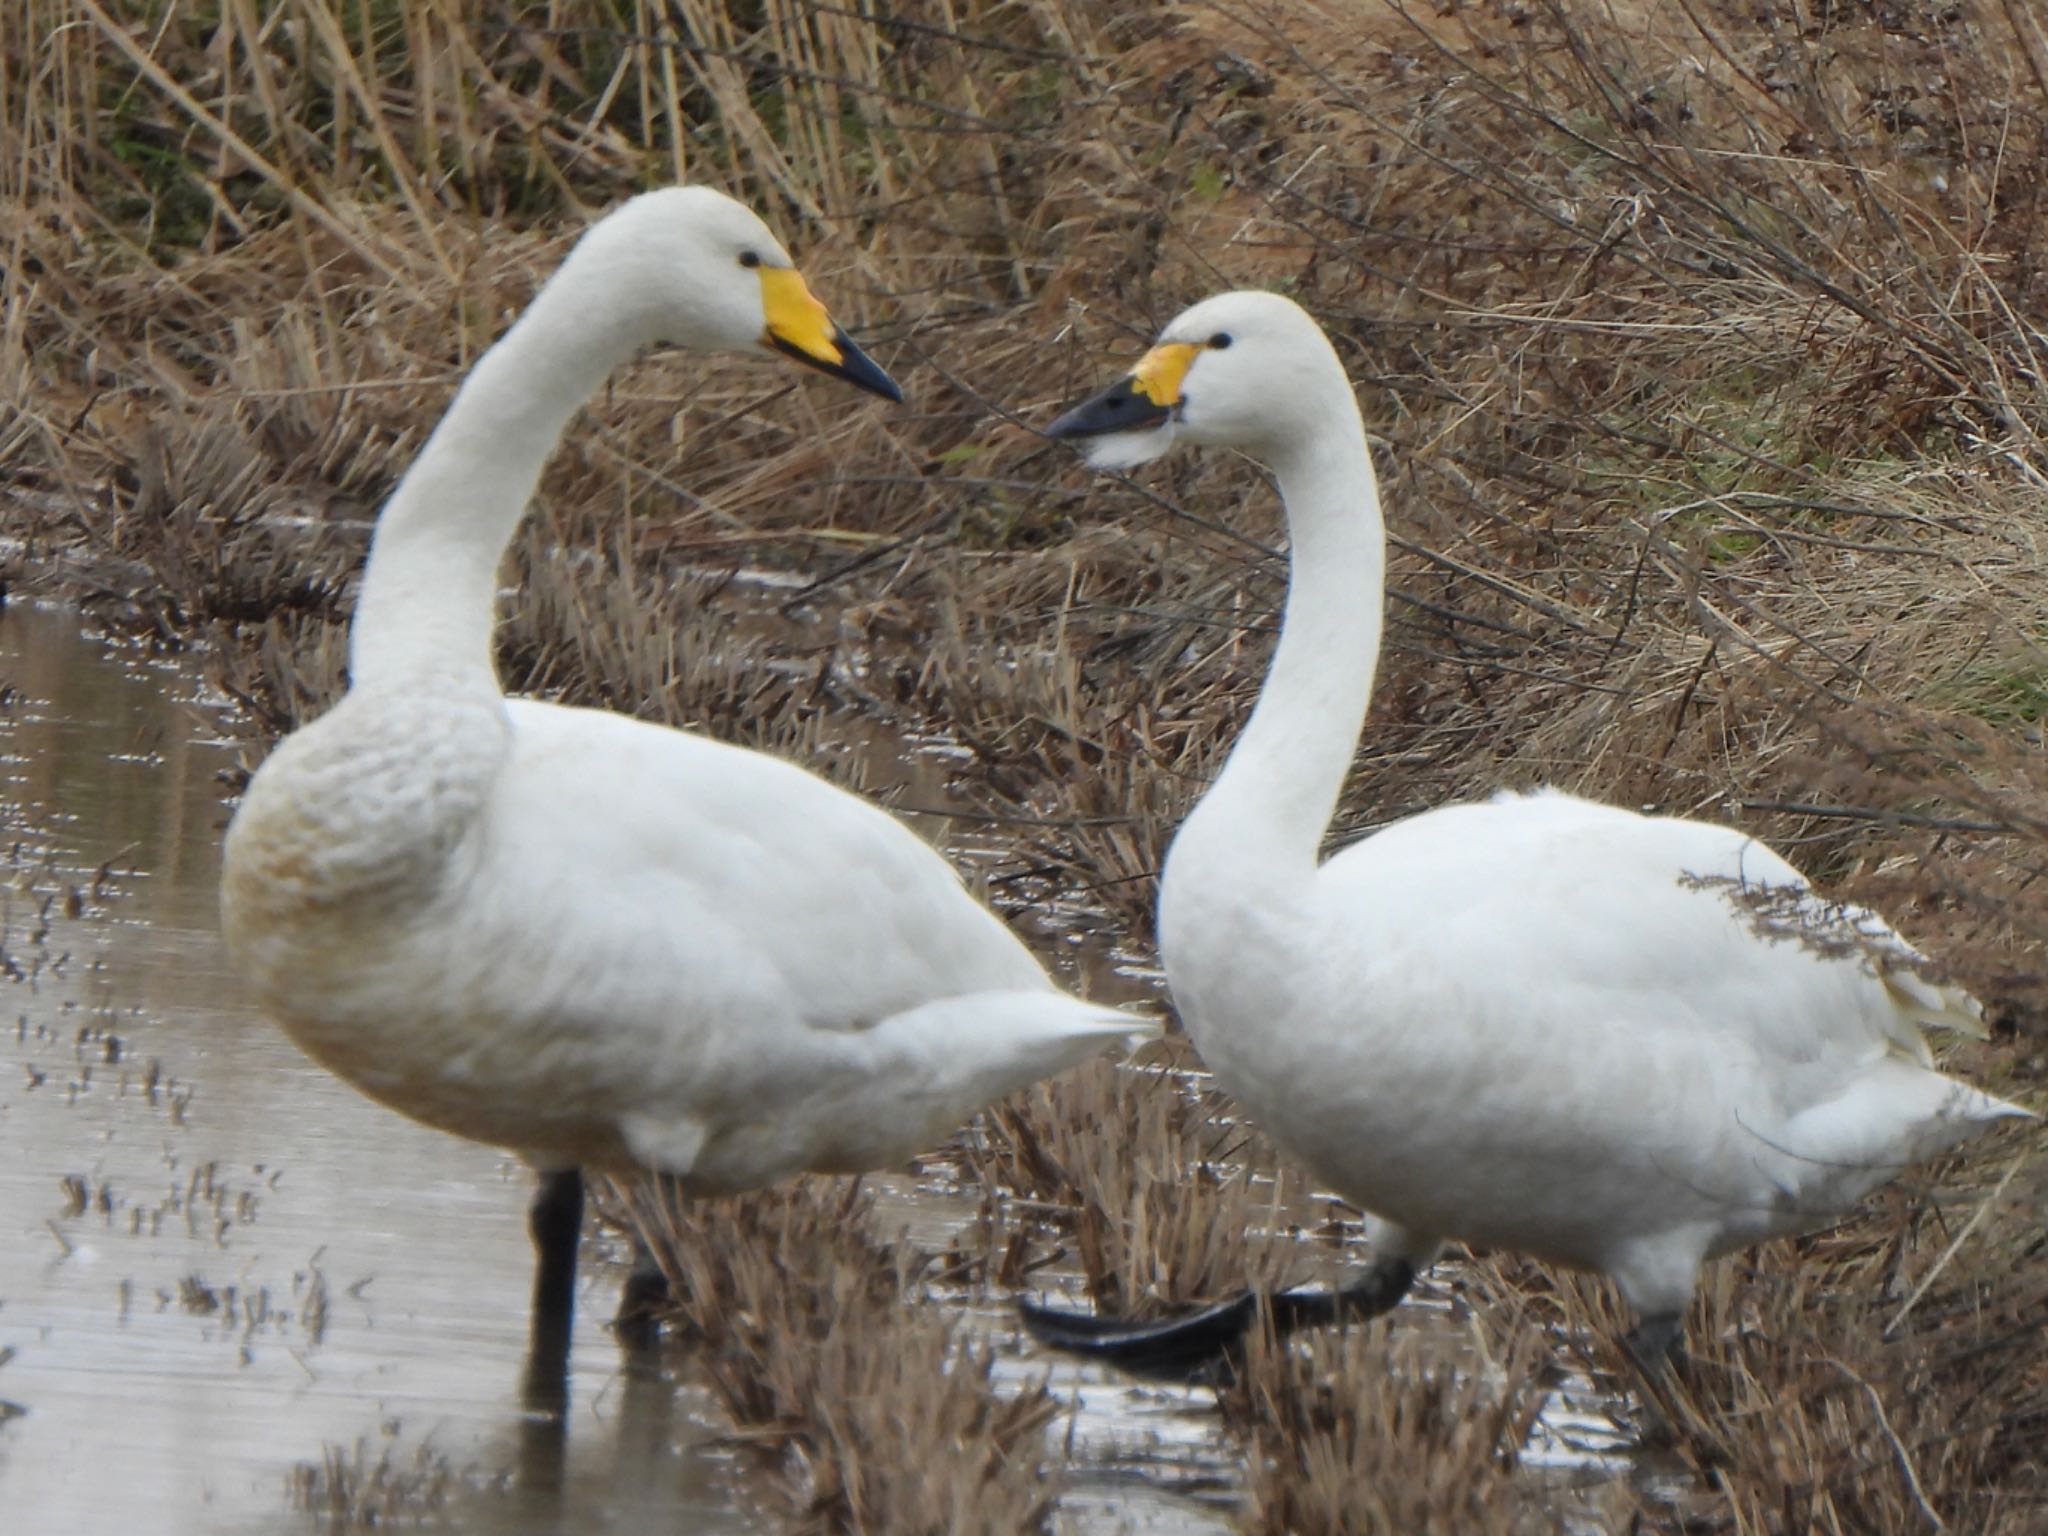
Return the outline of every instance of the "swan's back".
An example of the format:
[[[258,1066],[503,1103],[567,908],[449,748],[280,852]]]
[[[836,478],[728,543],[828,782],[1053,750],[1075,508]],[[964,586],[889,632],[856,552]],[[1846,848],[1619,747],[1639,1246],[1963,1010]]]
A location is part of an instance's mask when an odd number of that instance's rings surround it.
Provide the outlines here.
[[[1549,790],[1438,809],[1396,824],[1344,850],[1318,873],[1325,900],[1367,928],[1402,929],[1426,910],[1433,953],[1453,976],[1524,978],[1637,1011],[1645,1029],[1712,1027],[1736,1032],[1787,1070],[1825,1059],[1893,1050],[1927,1062],[1921,1023],[1977,1028],[1979,1009],[1961,990],[1931,985],[1911,971],[1926,961],[1869,910],[1820,901],[1798,870],[1763,843],[1732,828],[1688,819],[1648,816]],[[1490,970],[1461,970],[1484,960]]]
[[[947,860],[885,812],[780,759],[612,714],[516,700],[502,703],[504,750],[452,844],[444,838],[425,884],[368,879],[355,899],[233,925],[263,1001],[308,1051],[369,1093],[426,1122],[552,1163],[654,1165],[714,1188],[745,1188],[805,1168],[864,1168],[904,1160],[996,1097],[1153,1026],[1059,993],[1029,951],[964,888]]]
[[[1177,995],[1196,1043],[1257,1119],[1331,1184],[1379,1214],[1413,1228],[1612,1269],[1615,1243],[1672,1226],[1692,1227],[1710,1253],[1813,1224],[1986,1119],[2017,1111],[1929,1069],[1923,1023],[1976,1025],[1976,1006],[1963,994],[1911,975],[1912,949],[1870,913],[1818,903],[1794,868],[1758,841],[1707,823],[1650,817],[1550,792],[1435,809],[1348,846],[1319,869],[1300,905],[1273,923],[1279,976],[1183,914],[1165,938]],[[1261,1027],[1244,1025],[1254,999]]]
[[[784,759],[605,712],[510,701],[517,749],[498,779],[489,814],[501,837],[481,878],[514,879],[528,865],[555,871],[558,896],[588,914],[660,913],[663,925],[726,931],[717,953],[739,987],[766,986],[784,995],[808,1025],[850,1029],[948,993],[1007,988],[1049,990],[1051,985],[1038,962],[999,918],[968,895],[951,863],[889,813]]]

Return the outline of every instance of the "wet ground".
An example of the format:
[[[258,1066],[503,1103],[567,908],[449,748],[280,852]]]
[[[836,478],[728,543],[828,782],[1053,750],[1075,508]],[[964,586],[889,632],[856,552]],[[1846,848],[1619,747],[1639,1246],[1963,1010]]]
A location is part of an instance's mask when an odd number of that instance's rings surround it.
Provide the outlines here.
[[[337,1448],[414,1474],[422,1444],[457,1472],[451,1527],[514,1531],[521,1492],[560,1484],[560,1499],[606,1510],[615,1528],[729,1529],[722,1457],[688,1452],[693,1395],[626,1379],[613,1341],[592,1322],[576,1339],[573,1424],[564,1451],[537,1440],[518,1409],[531,1258],[522,1226],[527,1176],[509,1160],[384,1113],[310,1064],[241,999],[218,945],[213,911],[223,772],[236,753],[213,736],[189,672],[126,662],[81,636],[76,615],[13,606],[0,615],[0,762],[6,785],[5,1018],[14,1037],[0,1115],[0,1329],[0,1396],[21,1411],[0,1429],[0,1485],[22,1530],[273,1533],[284,1525],[291,1472]]]
[[[523,1223],[529,1176],[513,1160],[394,1117],[310,1064],[242,999],[217,941],[214,911],[223,773],[236,763],[189,669],[121,657],[82,633],[77,614],[15,605],[0,612],[0,758],[6,855],[0,998],[11,1039],[0,1107],[0,1482],[12,1527],[69,1532],[255,1533],[310,1526],[292,1484],[333,1455],[366,1474],[387,1463],[392,1488],[439,1487],[436,1529],[742,1530],[709,1399],[667,1368],[632,1370],[604,1326],[617,1276],[587,1264],[566,1431],[558,1437],[520,1409],[531,1258]],[[1071,1383],[1090,1400],[1088,1438],[1199,1485],[1221,1480],[1198,1451],[1213,1435],[1200,1398]],[[1115,1484],[1074,1494],[1075,1529],[1223,1529],[1173,1492]],[[936,1210],[905,1180],[890,1217],[941,1230],[965,1214]]]
[[[748,1530],[718,1415],[675,1357],[633,1368],[604,1326],[617,1275],[587,1263],[566,1424],[555,1426],[521,1409],[531,1255],[523,1226],[529,1176],[510,1158],[416,1126],[373,1105],[307,1062],[241,998],[215,936],[214,892],[224,773],[238,761],[190,667],[140,662],[90,638],[76,613],[14,605],[0,613],[0,1017],[11,1037],[0,1086],[0,1481],[10,1529],[97,1533],[249,1533],[318,1528],[304,1497],[342,1481],[446,1531]],[[1072,1489],[1060,1508],[1065,1531],[1228,1531],[1234,1475],[1207,1393],[1162,1391],[1057,1368],[1052,1387],[1074,1406]],[[1583,1382],[1554,1395],[1532,1459],[1585,1467],[1609,1442],[1597,1401]],[[969,1217],[940,1187],[903,1179],[891,1187],[887,1219],[935,1239]],[[1019,1352],[997,1367],[1008,1380],[1037,1380],[1048,1362]],[[990,1307],[977,1320],[1008,1338],[1008,1313]],[[910,798],[943,802],[942,771]]]

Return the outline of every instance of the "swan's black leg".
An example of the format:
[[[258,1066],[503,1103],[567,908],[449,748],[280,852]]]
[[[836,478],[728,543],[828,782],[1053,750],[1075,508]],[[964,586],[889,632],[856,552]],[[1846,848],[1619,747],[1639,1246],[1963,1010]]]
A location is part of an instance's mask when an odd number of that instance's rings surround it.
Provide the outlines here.
[[[614,1328],[628,1345],[644,1345],[653,1341],[659,1326],[659,1311],[671,1295],[668,1281],[645,1238],[636,1230],[631,1233],[634,1256],[633,1265],[623,1285]]]
[[[1683,1332],[1683,1314],[1674,1312],[1643,1317],[1623,1338],[1624,1346],[1638,1367],[1648,1376],[1677,1365]]]
[[[532,1357],[534,1364],[557,1359],[566,1362],[573,1320],[577,1253],[583,1216],[584,1188],[580,1170],[572,1169],[542,1173],[528,1214],[537,1257],[532,1319]]]
[[[1092,1359],[1140,1376],[1181,1381],[1201,1379],[1220,1367],[1257,1318],[1258,1293],[1247,1292],[1227,1301],[1181,1317],[1150,1323],[1131,1323],[1116,1317],[1066,1311],[1021,1298],[1018,1303],[1025,1328],[1038,1341],[1054,1349]]]
[[[1033,1336],[1050,1347],[1104,1362],[1138,1375],[1175,1380],[1209,1379],[1223,1372],[1259,1316],[1262,1302],[1270,1311],[1276,1333],[1283,1336],[1297,1329],[1377,1316],[1392,1309],[1410,1290],[1417,1272],[1404,1258],[1377,1260],[1353,1285],[1327,1292],[1293,1291],[1264,1297],[1252,1291],[1189,1315],[1160,1322],[1134,1324],[1098,1315],[1070,1312],[1019,1299],[1023,1322]]]
[[[1373,1262],[1357,1280],[1332,1292],[1298,1291],[1278,1293],[1271,1298],[1276,1330],[1282,1337],[1304,1327],[1325,1326],[1344,1321],[1365,1321],[1390,1311],[1406,1297],[1418,1275],[1416,1269],[1404,1258],[1385,1258]]]

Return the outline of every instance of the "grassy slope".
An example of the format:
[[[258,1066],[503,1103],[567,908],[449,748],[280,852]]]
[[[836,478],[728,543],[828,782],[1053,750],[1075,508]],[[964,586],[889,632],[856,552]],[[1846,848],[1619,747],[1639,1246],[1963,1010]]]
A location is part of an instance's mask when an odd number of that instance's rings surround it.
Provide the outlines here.
[[[2042,510],[2048,473],[2039,327],[2048,303],[2048,32],[2020,1],[1414,7],[1359,0],[1132,7],[1096,0],[909,0],[865,21],[850,7],[565,0],[486,26],[446,0],[156,5],[30,0],[0,16],[0,196],[10,208],[0,360],[19,410],[0,420],[0,464],[32,542],[13,579],[71,582],[166,640],[213,632],[220,671],[273,730],[331,692],[362,519],[453,384],[591,209],[682,171],[735,189],[783,226],[816,285],[906,384],[914,409],[892,415],[756,367],[644,362],[589,413],[551,471],[504,642],[509,682],[800,750],[817,699],[762,676],[688,566],[783,565],[809,573],[857,672],[835,676],[830,703],[969,742],[988,803],[1049,818],[1018,858],[1095,893],[1118,923],[1146,931],[1149,870],[1255,688],[1283,578],[1272,497],[1242,465],[1187,459],[1128,489],[1094,483],[1019,427],[1090,386],[1186,300],[1222,285],[1281,285],[1327,321],[1362,387],[1396,539],[1392,641],[1345,823],[1357,829],[1457,795],[1539,780],[1753,827],[1845,895],[1876,903],[1988,1000],[2004,1035],[1966,1066],[2023,1097],[2044,1071]],[[1924,1529],[1926,1500],[1962,1529],[2030,1529],[2048,1369],[2017,1323],[2040,1298],[2026,1223],[1993,1210],[1890,1347],[1872,1336],[1947,1246],[1939,1217],[1895,1201],[1846,1230],[1729,1270],[1699,1318],[1706,1408],[1745,1426],[1696,1515],[1714,1529]],[[1320,1528],[1308,1495],[1387,1454],[1352,1420],[1324,1415],[1328,1443],[1258,1495],[1270,1528]],[[1601,1293],[1500,1264],[1482,1273],[1509,1318],[1600,1315]],[[1102,1152],[1073,1196],[1124,1211],[1159,1197]],[[1013,1130],[1026,1143],[1076,1106],[1041,1094]],[[1128,1253],[1091,1262],[1109,1287],[1146,1268]],[[1248,1439],[1284,1417],[1249,1397]]]

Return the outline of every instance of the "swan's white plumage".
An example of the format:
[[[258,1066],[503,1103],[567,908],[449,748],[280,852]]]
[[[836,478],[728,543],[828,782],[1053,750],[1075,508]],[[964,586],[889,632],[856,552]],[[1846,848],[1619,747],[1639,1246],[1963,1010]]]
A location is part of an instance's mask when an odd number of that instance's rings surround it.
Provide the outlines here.
[[[1633,813],[1553,791],[1440,808],[1393,824],[1320,861],[1318,852],[1367,710],[1380,635],[1384,537],[1367,445],[1350,383],[1323,333],[1295,304],[1271,294],[1237,293],[1202,302],[1169,325],[1160,345],[1194,346],[1171,427],[1111,439],[1118,464],[1164,452],[1174,438],[1241,449],[1275,470],[1288,511],[1293,572],[1281,639],[1255,713],[1216,782],[1175,838],[1162,879],[1159,932],[1168,981],[1191,1036],[1220,1081],[1287,1150],[1374,1217],[1376,1246],[1421,1264],[1446,1237],[1519,1250],[1612,1274],[1642,1314],[1668,1316],[1683,1308],[1704,1258],[1829,1219],[1903,1167],[2021,1110],[1931,1070],[1922,1024],[1981,1029],[1974,1000],[1912,973],[1920,958],[1875,915],[1823,904],[1782,857],[1731,827]]]
[[[253,779],[228,835],[223,886],[224,929],[261,1002],[308,1052],[371,1095],[431,1125],[516,1150],[541,1167],[650,1165],[707,1192],[748,1188],[800,1170],[849,1171],[903,1162],[999,1095],[1154,1029],[1150,1022],[1068,996],[930,847],[884,812],[785,761],[613,714],[502,698],[488,652],[496,565],[566,418],[616,364],[656,338],[704,348],[751,348],[765,330],[756,264],[785,269],[789,259],[755,216],[716,194],[694,189],[645,195],[598,225],[475,372],[381,518],[353,632],[354,687],[339,706],[283,742]]]

